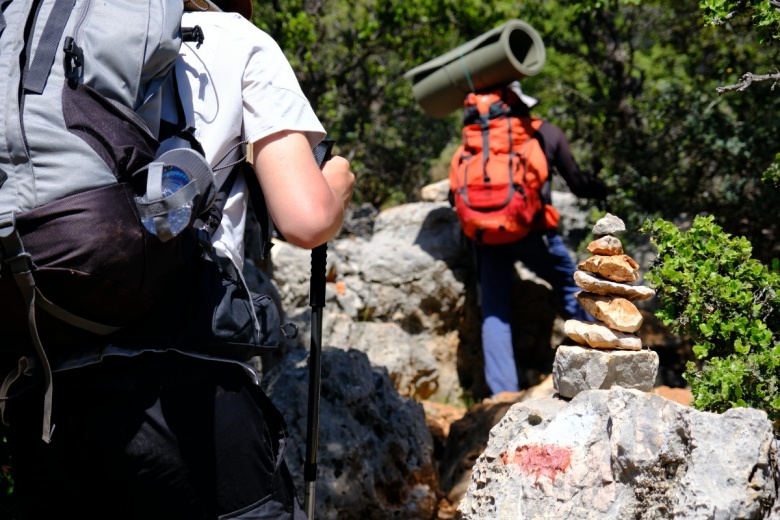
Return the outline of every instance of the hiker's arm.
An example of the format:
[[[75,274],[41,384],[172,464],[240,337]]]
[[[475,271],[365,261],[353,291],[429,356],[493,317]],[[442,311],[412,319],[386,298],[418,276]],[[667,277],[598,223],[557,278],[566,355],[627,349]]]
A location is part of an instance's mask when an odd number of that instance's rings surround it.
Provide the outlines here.
[[[288,242],[309,249],[329,241],[338,231],[342,224],[345,210],[351,198],[354,181],[354,176],[349,169],[349,161],[336,155],[325,163],[322,172],[317,165],[307,138],[299,132],[286,131],[273,134],[253,143],[254,157],[254,168],[264,193],[270,214],[276,226]]]
[[[545,142],[552,150],[553,163],[552,165],[565,181],[574,195],[581,198],[589,198],[600,200],[606,196],[606,189],[604,183],[594,175],[590,175],[580,169],[571,152],[569,142],[560,128],[552,124],[545,122],[539,130]]]

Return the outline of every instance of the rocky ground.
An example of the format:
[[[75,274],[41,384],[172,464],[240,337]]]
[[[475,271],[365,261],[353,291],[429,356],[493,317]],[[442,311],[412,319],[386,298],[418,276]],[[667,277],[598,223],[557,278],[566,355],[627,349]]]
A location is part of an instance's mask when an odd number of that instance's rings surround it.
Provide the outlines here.
[[[354,208],[344,234],[329,244],[327,295],[322,334],[324,346],[317,506],[319,518],[358,519],[408,518],[412,519],[453,518],[466,495],[475,464],[488,445],[490,433],[516,405],[551,398],[556,392],[551,376],[558,347],[568,341],[563,320],[557,318],[550,286],[519,264],[513,281],[514,307],[512,321],[515,354],[532,386],[527,391],[489,398],[484,382],[473,264],[452,209],[434,196],[434,200],[395,207],[378,213],[368,207]],[[278,353],[262,359],[263,385],[289,421],[293,445],[287,457],[295,477],[302,482],[303,448],[306,436],[307,354],[310,336],[309,282],[310,254],[279,241],[273,248],[271,261],[253,261],[250,246],[246,272],[249,283],[259,287],[270,282],[262,273],[271,271],[279,304],[301,333]],[[634,332],[646,351],[656,353],[659,364],[651,385],[653,393],[685,403],[689,400],[681,374],[690,353],[684,342],[670,334],[652,315],[652,300],[642,300],[630,312],[630,324],[617,323],[618,327],[642,325]],[[574,202],[569,210],[561,203],[564,240],[577,244],[592,231]],[[639,285],[648,257],[644,249],[630,252],[637,265],[634,285]],[[579,264],[592,255],[591,251],[570,251]]]

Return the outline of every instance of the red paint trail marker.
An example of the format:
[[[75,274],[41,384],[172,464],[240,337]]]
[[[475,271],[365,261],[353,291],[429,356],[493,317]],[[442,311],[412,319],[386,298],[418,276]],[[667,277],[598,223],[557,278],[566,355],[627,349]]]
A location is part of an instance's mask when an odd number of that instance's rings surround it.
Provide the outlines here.
[[[535,485],[538,481],[538,478],[543,475],[551,479],[554,485],[555,478],[559,473],[563,473],[570,466],[571,458],[571,449],[554,445],[526,445],[524,446],[518,446],[513,453],[502,453],[500,457],[501,462],[506,465],[513,464],[517,465],[524,474],[535,477]]]

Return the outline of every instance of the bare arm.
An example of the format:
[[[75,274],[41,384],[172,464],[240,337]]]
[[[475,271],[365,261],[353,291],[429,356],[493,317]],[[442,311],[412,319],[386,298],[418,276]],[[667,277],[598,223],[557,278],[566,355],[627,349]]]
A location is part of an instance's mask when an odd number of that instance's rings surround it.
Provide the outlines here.
[[[345,210],[352,196],[354,176],[349,169],[349,162],[344,158],[335,156],[325,164],[321,172],[315,161],[307,139],[303,134],[296,132],[279,132],[253,143],[255,172],[265,195],[270,214],[275,224],[287,241],[303,248],[311,249],[328,241],[337,233],[342,224]]]

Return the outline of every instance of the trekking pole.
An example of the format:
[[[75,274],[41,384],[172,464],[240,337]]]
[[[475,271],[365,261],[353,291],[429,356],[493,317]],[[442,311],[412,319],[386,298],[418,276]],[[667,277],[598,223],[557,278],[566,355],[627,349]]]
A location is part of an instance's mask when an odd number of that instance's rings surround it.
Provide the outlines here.
[[[311,325],[311,340],[309,360],[309,381],[308,396],[306,457],[304,465],[305,493],[305,511],[309,520],[314,519],[315,493],[315,486],[317,474],[317,453],[319,421],[319,409],[321,378],[321,360],[322,314],[325,303],[327,252],[327,242],[312,249],[310,285]],[[330,139],[324,139],[314,150],[315,159],[320,167],[330,158],[334,141]]]

